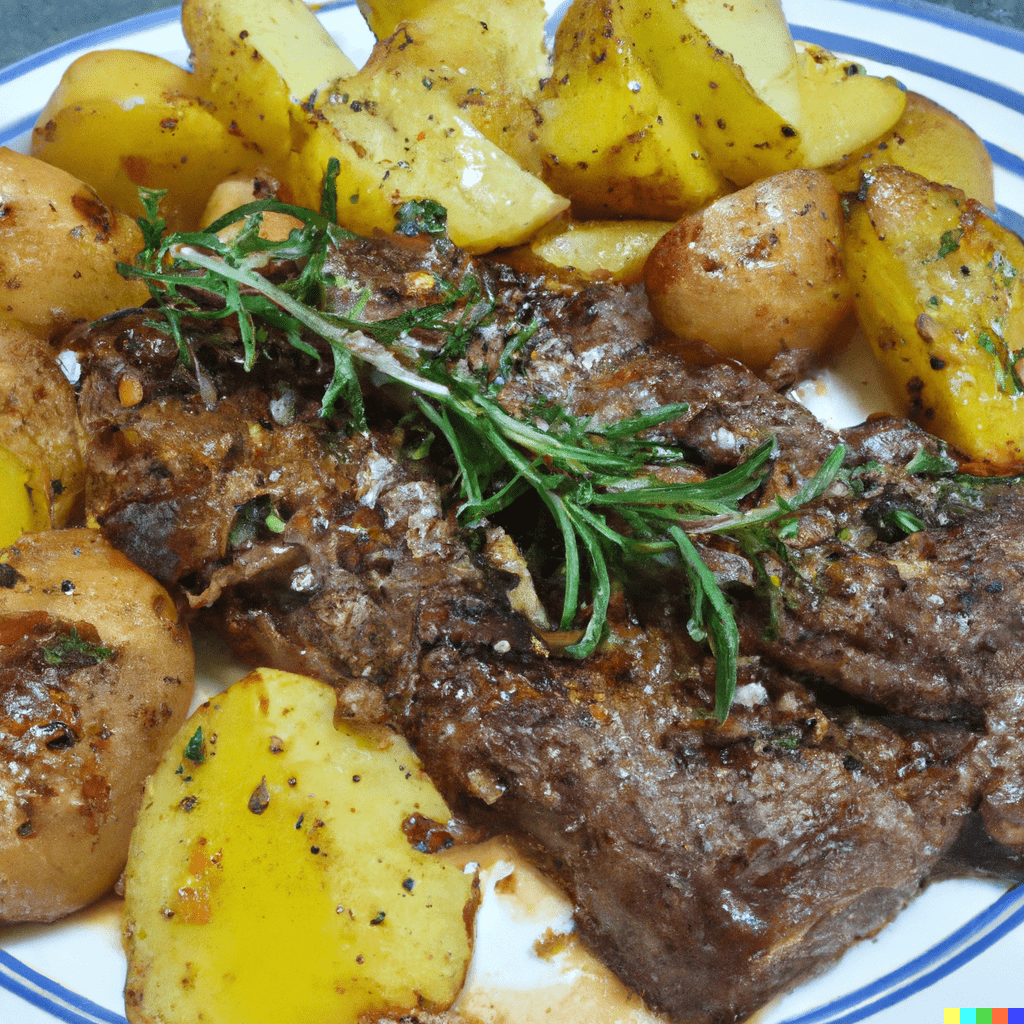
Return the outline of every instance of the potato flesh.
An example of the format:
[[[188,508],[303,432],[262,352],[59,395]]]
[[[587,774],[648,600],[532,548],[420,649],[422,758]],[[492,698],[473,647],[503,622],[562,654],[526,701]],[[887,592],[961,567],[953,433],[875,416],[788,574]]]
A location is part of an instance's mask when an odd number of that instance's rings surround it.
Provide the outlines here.
[[[919,93],[907,92],[905,110],[892,129],[842,160],[824,168],[839,192],[858,190],[862,174],[888,164],[902,166],[933,181],[958,188],[990,209],[995,209],[992,161],[983,140],[965,123],[949,111]]]
[[[966,454],[979,472],[1002,473],[1024,471],[1024,343],[1024,244],[959,190],[934,183],[902,168],[890,166],[878,168],[853,202],[848,225],[847,261],[861,327],[908,411],[919,424]]]
[[[354,1021],[362,1013],[449,1005],[463,982],[471,950],[469,924],[476,897],[474,879],[437,856],[414,849],[409,819],[447,823],[449,812],[403,741],[385,729],[335,721],[335,691],[313,680],[272,670],[257,670],[200,709],[182,729],[149,784],[126,871],[125,940],[129,961],[126,1001],[129,1020],[181,1024],[273,1020],[275,1024]],[[187,742],[202,728],[206,758],[198,764],[184,754]]]

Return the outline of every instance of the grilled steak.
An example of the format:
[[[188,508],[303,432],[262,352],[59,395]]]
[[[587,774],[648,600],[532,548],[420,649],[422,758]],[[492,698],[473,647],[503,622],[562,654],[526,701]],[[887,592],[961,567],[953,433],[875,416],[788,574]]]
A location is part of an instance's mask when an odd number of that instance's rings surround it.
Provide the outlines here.
[[[1006,844],[1015,811],[1008,780],[1019,776],[1005,741],[1019,693],[1020,655],[1001,631],[1019,610],[1021,561],[1013,537],[1019,487],[969,488],[902,470],[917,434],[895,425],[851,435],[850,476],[802,513],[786,558],[765,550],[760,558],[780,582],[774,621],[753,594],[760,575],[747,552],[719,544],[705,554],[737,599],[745,637],[738,702],[724,726],[713,720],[713,667],[686,631],[688,611],[671,566],[637,572],[613,602],[610,641],[585,663],[570,659],[516,586],[530,580],[522,560],[502,555],[502,530],[462,532],[447,507],[452,468],[428,458],[402,419],[401,395],[375,394],[372,429],[363,436],[316,414],[329,371],[292,355],[272,336],[251,374],[198,323],[190,335],[195,365],[183,366],[172,340],[130,312],[94,329],[85,340],[80,409],[89,440],[90,512],[115,544],[209,617],[245,657],[363,689],[371,683],[454,807],[480,827],[513,835],[570,892],[583,936],[626,982],[672,1016],[711,1023],[738,1020],[884,924],[911,898],[955,841],[962,821],[979,799]],[[516,345],[519,372],[510,373],[501,398],[509,409],[527,409],[537,395],[608,421],[670,401],[687,401],[688,411],[657,430],[695,456],[686,473],[715,473],[773,433],[781,446],[765,496],[793,493],[838,441],[808,414],[733,364],[693,365],[656,329],[637,294],[612,286],[573,287],[499,265],[472,267],[452,248],[399,247],[375,240],[339,249],[332,269],[352,282],[330,296],[343,309],[370,284],[364,317],[384,316],[434,297],[433,273],[455,279],[471,268],[498,307],[468,348],[467,366],[499,372],[506,346]],[[1003,571],[991,560],[979,569],[967,626],[1000,652],[929,625],[912,644],[903,640],[910,618],[963,595],[987,541],[1012,553]],[[926,529],[886,533],[883,507],[914,511]],[[118,384],[129,375],[142,385],[143,401],[125,407]],[[872,669],[872,646],[887,642],[886,673]],[[958,675],[937,685],[933,676],[955,665]]]

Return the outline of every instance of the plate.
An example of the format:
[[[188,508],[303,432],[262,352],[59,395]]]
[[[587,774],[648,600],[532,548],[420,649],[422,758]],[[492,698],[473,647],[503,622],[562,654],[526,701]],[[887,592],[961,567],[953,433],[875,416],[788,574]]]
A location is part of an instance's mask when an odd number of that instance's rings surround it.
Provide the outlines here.
[[[854,947],[832,971],[784,997],[755,1016],[755,1024],[891,1024],[941,1022],[944,1007],[1024,1005],[1024,886],[1012,891],[999,882],[971,879],[934,883],[878,937]],[[1024,33],[916,0],[783,0],[795,38],[821,45],[863,63],[872,73],[890,74],[957,113],[983,136],[994,161],[998,219],[1024,234],[1024,91]],[[112,897],[54,926],[0,926],[0,1020],[20,1024],[124,1024],[121,990],[125,971],[118,930],[119,904]],[[609,995],[605,1012],[583,1008],[566,984],[586,973],[576,961],[539,960],[531,948],[553,920],[565,922],[566,908],[541,893],[532,912],[503,904],[492,885],[485,903],[471,981],[481,993],[517,989],[521,996],[505,1003],[508,1024],[589,1018],[623,1022],[650,1019]],[[177,8],[169,8],[84,35],[0,70],[0,144],[25,151],[35,118],[69,63],[86,50],[116,47],[149,51],[184,65],[188,55]],[[870,389],[871,368],[852,360],[804,389],[804,398],[824,419],[874,411],[885,398]],[[354,3],[323,3],[317,13],[357,66],[369,55],[373,40]],[[203,689],[212,693],[241,674],[213,649],[200,648]],[[508,868],[499,856],[490,872],[491,882]]]

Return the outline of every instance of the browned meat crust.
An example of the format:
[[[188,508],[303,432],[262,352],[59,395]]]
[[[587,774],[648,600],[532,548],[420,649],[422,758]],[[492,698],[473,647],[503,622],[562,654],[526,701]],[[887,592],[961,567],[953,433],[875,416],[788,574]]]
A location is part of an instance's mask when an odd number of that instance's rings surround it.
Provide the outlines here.
[[[316,418],[324,371],[301,365],[273,342],[250,376],[197,329],[193,341],[201,377],[177,363],[174,346],[130,315],[91,333],[81,396],[92,486],[88,505],[106,534],[159,579],[181,586],[193,606],[210,610],[235,647],[252,659],[337,680],[374,683],[451,801],[476,822],[517,836],[568,887],[584,936],[626,981],[671,1015],[712,1022],[737,1020],[882,925],[910,898],[937,863],[986,783],[991,805],[1001,769],[1017,778],[1016,761],[1007,761],[995,715],[1020,695],[1020,649],[1007,645],[976,669],[966,662],[985,645],[955,647],[938,627],[905,640],[912,616],[964,591],[965,557],[992,543],[1011,553],[1001,586],[1017,602],[1019,487],[1007,487],[999,500],[909,475],[900,469],[917,436],[900,427],[852,436],[851,477],[805,513],[784,558],[760,553],[780,582],[774,624],[750,597],[758,575],[745,552],[720,548],[707,553],[740,600],[745,633],[744,698],[724,727],[714,724],[707,660],[687,637],[685,609],[669,569],[635,576],[614,606],[612,642],[586,664],[562,659],[508,603],[512,579],[485,561],[445,508],[448,472],[415,452],[394,406],[381,406],[369,435],[347,436],[345,424]],[[687,401],[689,411],[660,430],[692,451],[703,472],[734,463],[770,433],[782,444],[768,491],[787,494],[813,471],[836,440],[807,413],[733,365],[688,365],[656,330],[637,295],[606,285],[579,292],[499,266],[479,273],[501,309],[469,350],[470,365],[495,369],[504,346],[532,331],[501,397],[513,409],[538,393],[576,412],[612,420],[666,401]],[[333,268],[357,283],[333,294],[338,307],[372,283],[366,315],[381,315],[431,297],[425,270],[452,275],[465,266],[459,254],[362,242],[338,252]],[[972,629],[1002,643],[1001,624],[1013,615],[993,588],[997,566],[986,562]],[[897,506],[912,499],[928,528],[908,539],[885,534],[881,497]],[[924,724],[842,709],[844,685],[858,697],[930,720],[954,714],[956,722]],[[272,507],[285,523],[278,534],[257,525],[239,540],[239,513]],[[128,409],[118,401],[118,381],[128,373],[141,381],[145,398]],[[888,641],[888,672],[869,671],[877,638]],[[935,686],[934,669],[954,658],[960,677]],[[865,464],[883,450],[899,457],[888,467]],[[829,684],[823,705],[792,674],[808,685]],[[847,572],[859,586],[828,589]],[[995,691],[984,682],[998,668]]]

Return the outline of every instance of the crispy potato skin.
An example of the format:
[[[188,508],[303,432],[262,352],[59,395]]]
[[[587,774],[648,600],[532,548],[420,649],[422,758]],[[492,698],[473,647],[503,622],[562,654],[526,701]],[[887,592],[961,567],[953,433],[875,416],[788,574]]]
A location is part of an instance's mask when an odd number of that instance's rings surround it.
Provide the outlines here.
[[[168,740],[187,715],[193,688],[193,654],[187,631],[165,590],[105,542],[96,531],[74,529],[27,534],[0,555],[0,921],[52,921],[92,902],[112,887],[122,871],[146,776],[154,768]],[[60,650],[72,631],[89,646],[79,651]]]
[[[784,349],[810,349],[822,353],[851,308],[852,295],[843,260],[843,222],[838,194],[823,174],[808,170],[796,170],[774,176],[721,199],[683,219],[656,244],[647,262],[645,279],[652,312],[663,324],[686,341],[702,341],[722,354],[760,371]]]

